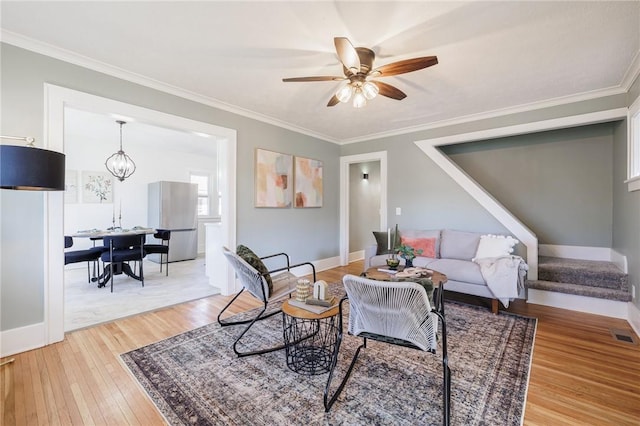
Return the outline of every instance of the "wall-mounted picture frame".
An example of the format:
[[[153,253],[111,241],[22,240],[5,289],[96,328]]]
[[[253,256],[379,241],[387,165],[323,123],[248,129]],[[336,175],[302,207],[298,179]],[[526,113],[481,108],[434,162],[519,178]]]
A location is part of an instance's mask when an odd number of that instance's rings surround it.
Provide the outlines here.
[[[255,154],[255,207],[280,208],[289,208],[292,204],[292,195],[293,159],[292,155],[275,152],[263,149],[257,148]]]
[[[65,180],[64,203],[67,204],[73,204],[79,202],[78,197],[78,171],[74,170],[66,169],[65,172]]]
[[[82,173],[82,201],[85,203],[113,203],[113,176],[106,172],[84,171]]]
[[[318,207],[322,207],[323,203],[323,161],[296,156],[294,160],[294,206],[297,208]]]

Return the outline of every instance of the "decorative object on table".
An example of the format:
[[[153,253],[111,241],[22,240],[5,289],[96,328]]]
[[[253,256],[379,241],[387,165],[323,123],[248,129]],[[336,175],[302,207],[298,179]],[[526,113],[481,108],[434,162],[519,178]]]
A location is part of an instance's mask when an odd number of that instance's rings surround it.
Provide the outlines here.
[[[423,249],[415,249],[408,245],[402,244],[396,248],[397,252],[405,261],[405,267],[413,267],[413,260],[418,255],[422,254]]]
[[[306,279],[298,279],[296,287],[296,300],[301,302],[305,302],[309,297],[311,293],[310,288],[310,281]]]
[[[122,149],[122,127],[126,122],[118,120],[116,121],[120,126],[120,149],[105,160],[105,165],[108,171],[115,177],[122,181],[131,176],[136,171],[136,166],[134,162]]]
[[[436,384],[442,381],[441,363],[433,361],[433,354],[410,350],[399,350],[390,345],[372,344],[365,349],[373,359],[385,359],[385,363],[371,362],[356,365],[348,384],[348,397],[338,400],[329,413],[324,413],[322,397],[327,375],[320,375],[302,379],[286,372],[282,351],[264,356],[246,358],[236,363],[223,348],[228,348],[236,338],[233,333],[225,332],[215,322],[123,354],[123,360],[169,424],[203,423],[216,424],[247,423],[247,404],[238,402],[237,394],[245,395],[244,401],[286,401],[291,414],[286,418],[291,425],[340,424],[370,424],[372,420],[386,418],[396,424],[438,425],[442,423],[440,388],[424,378],[427,374]],[[487,309],[446,301],[447,341],[454,373],[453,382],[451,423],[455,425],[480,424],[519,426],[524,410],[537,319],[511,315],[493,315]],[[275,316],[256,324],[247,339],[247,345],[274,345],[283,343],[282,316]],[[282,424],[282,404],[261,404],[261,409],[252,411],[251,422],[255,424]],[[363,339],[348,335],[345,329],[335,377],[342,377],[348,366],[349,360]],[[252,319],[257,311],[249,311],[230,318],[235,321]],[[330,284],[331,293],[340,299],[344,294],[341,284]],[[284,386],[272,385],[287,380]]]
[[[85,203],[113,203],[113,178],[108,173],[100,172],[84,171],[82,174],[82,185],[83,189],[82,196],[82,201]]]
[[[301,82],[338,81],[349,80],[342,84],[328,102],[327,107],[331,107],[341,103],[352,101],[353,108],[361,108],[366,106],[368,100],[374,99],[378,94],[397,100],[403,100],[407,95],[397,88],[381,81],[373,80],[373,78],[390,76],[407,73],[423,69],[438,64],[437,56],[430,56],[407,59],[387,64],[380,67],[374,67],[375,52],[367,47],[355,47],[346,37],[334,37],[335,50],[342,65],[344,76],[320,76],[285,78],[282,82]]]
[[[314,283],[313,298],[324,300],[327,296],[328,285],[325,280],[320,280]]]
[[[295,198],[295,202],[294,206],[298,208],[315,207],[322,207],[323,201],[323,161],[300,157],[295,157],[294,186]]]
[[[396,270],[398,267],[400,262],[396,255],[397,254],[391,254],[389,258],[386,259],[386,263],[389,269],[394,270]]]
[[[320,280],[314,283],[313,290],[313,296],[306,299],[306,305],[312,305],[326,307],[330,307],[334,306],[337,302],[336,298],[330,294],[329,290],[329,286],[324,280]]]
[[[395,277],[400,278],[414,278],[431,277],[433,271],[429,269],[424,268],[410,267],[404,267],[406,268],[396,274]]]
[[[292,201],[293,155],[279,153],[257,148],[255,156],[255,207],[286,208],[291,207]]]
[[[65,155],[59,152],[37,148],[33,144],[35,140],[33,137],[7,136],[0,136],[0,139],[18,140],[27,142],[27,146],[0,145],[0,189],[24,190],[63,191],[65,187]]]

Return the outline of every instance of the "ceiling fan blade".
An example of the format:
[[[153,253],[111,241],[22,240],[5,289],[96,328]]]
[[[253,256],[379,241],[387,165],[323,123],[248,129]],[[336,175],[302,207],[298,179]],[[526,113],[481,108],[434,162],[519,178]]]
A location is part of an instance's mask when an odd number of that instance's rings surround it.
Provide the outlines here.
[[[393,99],[400,100],[404,99],[407,95],[403,92],[397,88],[389,84],[378,81],[370,81],[378,87],[379,91],[379,95],[385,96]]]
[[[395,75],[412,72],[438,64],[438,60],[436,56],[430,56],[428,57],[422,57],[404,60],[388,64],[378,68],[370,73],[370,75],[382,77]]]
[[[309,77],[282,78],[283,82],[303,82],[324,81],[341,81],[346,79],[345,77],[333,76],[311,76]]]
[[[358,54],[356,50],[352,44],[347,38],[343,37],[334,37],[334,43],[338,57],[346,69],[353,75],[357,74],[360,70],[360,60]]]
[[[336,105],[340,102],[336,95],[334,95],[329,101],[327,105],[327,107],[331,107]]]

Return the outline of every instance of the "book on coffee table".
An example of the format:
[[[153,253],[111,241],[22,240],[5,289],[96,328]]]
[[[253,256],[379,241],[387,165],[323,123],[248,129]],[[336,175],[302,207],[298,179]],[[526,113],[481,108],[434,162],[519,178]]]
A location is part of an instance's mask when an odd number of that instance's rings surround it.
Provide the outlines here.
[[[381,272],[383,272],[391,274],[396,274],[398,273],[398,269],[395,269],[381,268],[376,269]]]
[[[306,304],[311,305],[315,305],[327,307],[331,307],[332,306],[336,303],[337,299],[335,296],[330,297],[332,298],[327,299],[307,298],[305,302]]]
[[[334,308],[337,304],[336,302],[331,306],[325,306],[313,305],[293,299],[289,299],[289,305],[297,307],[308,311],[317,314],[321,314]]]

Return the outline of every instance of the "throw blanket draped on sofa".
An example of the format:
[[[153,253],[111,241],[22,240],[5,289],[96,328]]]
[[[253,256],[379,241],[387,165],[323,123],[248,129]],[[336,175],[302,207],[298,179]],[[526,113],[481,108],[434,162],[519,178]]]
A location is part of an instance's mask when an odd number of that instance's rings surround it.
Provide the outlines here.
[[[518,256],[503,256],[499,257],[482,258],[473,260],[480,266],[482,275],[495,298],[501,301],[505,308],[509,306],[509,302],[518,297],[519,291],[524,288],[524,282],[528,267],[522,258]]]

